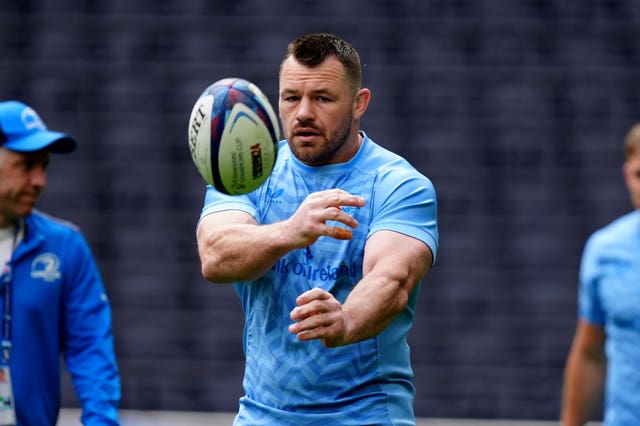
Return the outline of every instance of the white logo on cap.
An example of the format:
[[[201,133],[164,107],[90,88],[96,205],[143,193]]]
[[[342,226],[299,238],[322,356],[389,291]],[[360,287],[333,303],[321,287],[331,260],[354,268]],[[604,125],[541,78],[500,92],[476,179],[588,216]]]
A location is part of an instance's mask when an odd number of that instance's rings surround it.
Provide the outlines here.
[[[21,118],[26,130],[38,129],[43,130],[47,130],[47,129],[44,123],[38,115],[35,110],[29,107],[26,107],[21,114]]]

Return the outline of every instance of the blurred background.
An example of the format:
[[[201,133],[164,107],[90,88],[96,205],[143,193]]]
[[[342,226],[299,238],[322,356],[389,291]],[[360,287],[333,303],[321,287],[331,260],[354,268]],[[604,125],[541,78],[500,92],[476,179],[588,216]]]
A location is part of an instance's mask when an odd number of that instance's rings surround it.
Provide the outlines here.
[[[621,176],[622,138],[640,115],[640,2],[633,0],[215,0],[20,0],[0,0],[0,99],[19,99],[34,107],[51,129],[68,131],[79,139],[80,147],[73,155],[53,157],[47,190],[39,208],[75,222],[83,229],[96,255],[112,303],[117,354],[122,376],[122,409],[218,412],[235,412],[241,392],[243,315],[232,287],[209,284],[201,278],[194,235],[205,188],[191,161],[187,141],[187,125],[193,104],[207,85],[228,76],[250,79],[277,105],[277,72],[288,42],[305,32],[332,31],[354,44],[364,64],[364,83],[374,94],[362,127],[372,139],[406,157],[434,183],[438,194],[441,243],[437,264],[424,283],[410,340],[416,384],[416,413],[419,417],[552,420],[558,417],[564,364],[576,323],[577,274],[583,244],[592,231],[631,209]],[[68,377],[64,382],[64,407],[78,406]]]

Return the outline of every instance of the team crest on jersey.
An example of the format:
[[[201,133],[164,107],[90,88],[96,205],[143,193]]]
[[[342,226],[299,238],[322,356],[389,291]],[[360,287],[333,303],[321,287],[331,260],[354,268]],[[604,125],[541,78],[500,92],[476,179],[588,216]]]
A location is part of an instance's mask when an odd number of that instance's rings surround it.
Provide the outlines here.
[[[56,254],[52,253],[42,253],[33,260],[31,267],[31,277],[41,279],[47,282],[52,282],[60,278],[61,274],[59,269],[60,267],[60,260]]]

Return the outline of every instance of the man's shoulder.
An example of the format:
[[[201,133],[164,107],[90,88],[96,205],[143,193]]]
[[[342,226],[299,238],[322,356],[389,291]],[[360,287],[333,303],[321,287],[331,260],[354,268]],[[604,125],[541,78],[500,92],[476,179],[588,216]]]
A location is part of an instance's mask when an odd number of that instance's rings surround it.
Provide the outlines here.
[[[608,224],[595,231],[591,236],[590,239],[592,245],[605,246],[612,244],[617,244],[640,237],[640,212],[635,210],[620,217],[619,217]]]
[[[366,143],[360,166],[371,173],[375,172],[382,177],[390,177],[394,180],[404,177],[410,177],[429,180],[425,175],[414,167],[410,160],[398,153],[378,144],[366,136]]]
[[[34,210],[31,215],[28,216],[27,220],[29,225],[37,228],[41,232],[50,233],[80,233],[80,229],[75,223],[52,215],[39,210]]]

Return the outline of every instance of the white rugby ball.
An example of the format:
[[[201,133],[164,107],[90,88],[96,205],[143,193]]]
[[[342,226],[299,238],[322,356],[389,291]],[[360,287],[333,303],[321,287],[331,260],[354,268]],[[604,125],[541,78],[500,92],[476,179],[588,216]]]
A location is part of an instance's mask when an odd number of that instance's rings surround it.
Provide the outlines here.
[[[232,195],[245,194],[256,189],[269,177],[276,160],[280,131],[278,119],[267,98],[257,86],[246,80],[238,78],[225,78],[210,85],[198,98],[192,110],[188,131],[189,147],[194,164],[205,182],[221,192]]]

